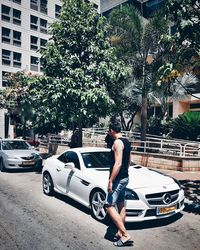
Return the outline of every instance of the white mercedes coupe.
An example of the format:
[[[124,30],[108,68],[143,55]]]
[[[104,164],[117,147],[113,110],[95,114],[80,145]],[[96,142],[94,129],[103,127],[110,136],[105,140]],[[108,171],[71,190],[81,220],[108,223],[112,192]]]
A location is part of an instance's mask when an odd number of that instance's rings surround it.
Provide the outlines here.
[[[54,191],[70,197],[83,205],[90,208],[93,216],[97,220],[102,221],[106,219],[106,212],[104,204],[105,203],[107,186],[109,175],[109,159],[110,149],[90,147],[85,147],[70,149],[59,155],[55,155],[46,159],[42,172],[43,178],[43,192],[47,195],[52,195]],[[129,168],[129,183],[126,190],[126,222],[135,222],[163,218],[171,216],[183,210],[184,206],[184,193],[177,180],[153,170],[137,165],[132,164]]]

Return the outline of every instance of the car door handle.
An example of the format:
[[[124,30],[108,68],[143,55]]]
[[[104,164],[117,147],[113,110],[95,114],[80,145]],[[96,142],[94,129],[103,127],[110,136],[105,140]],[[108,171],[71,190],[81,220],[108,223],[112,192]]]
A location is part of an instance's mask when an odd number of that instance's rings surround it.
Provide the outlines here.
[[[58,172],[61,171],[60,167],[56,167],[56,169]]]

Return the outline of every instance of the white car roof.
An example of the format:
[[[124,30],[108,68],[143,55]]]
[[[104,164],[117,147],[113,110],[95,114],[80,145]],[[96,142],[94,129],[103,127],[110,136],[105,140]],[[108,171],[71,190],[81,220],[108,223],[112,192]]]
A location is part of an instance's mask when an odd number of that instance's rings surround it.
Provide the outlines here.
[[[105,152],[109,152],[110,150],[111,149],[100,147],[81,147],[77,148],[74,148],[70,150],[81,153],[92,152],[100,152],[98,151]]]

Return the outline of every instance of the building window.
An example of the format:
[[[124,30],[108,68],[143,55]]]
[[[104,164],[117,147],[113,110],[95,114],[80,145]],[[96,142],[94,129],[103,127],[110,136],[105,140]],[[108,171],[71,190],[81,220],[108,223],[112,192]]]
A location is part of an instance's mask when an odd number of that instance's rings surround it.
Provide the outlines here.
[[[34,10],[38,10],[38,0],[30,0],[30,8]]]
[[[59,18],[61,10],[61,6],[60,6],[56,4],[55,5],[55,17],[58,18]]]
[[[47,31],[47,20],[43,19],[40,19],[40,32],[45,33],[46,35]]]
[[[1,16],[2,20],[7,21],[9,22],[10,20],[10,12],[11,8],[7,6],[3,5],[1,5],[2,9],[1,7]]]
[[[13,52],[13,67],[16,67],[21,68],[21,53]]]
[[[13,45],[20,46],[21,46],[21,32],[20,32],[13,30]]]
[[[19,25],[21,25],[21,11],[17,10],[18,9],[13,9],[13,23]]]
[[[33,30],[38,30],[38,17],[31,15],[30,18],[30,28]]]
[[[31,35],[30,40],[31,40],[30,45],[31,50],[37,50],[38,48],[38,37],[32,36]]]
[[[2,87],[8,87],[10,85],[9,82],[9,77],[11,73],[6,71],[2,71]]]
[[[6,43],[10,43],[10,36],[11,30],[6,28],[2,27],[2,42]]]
[[[31,70],[34,71],[38,71],[38,64],[39,62],[38,57],[31,56]]]
[[[45,39],[40,39],[40,48],[43,49],[46,47],[47,40]]]
[[[47,3],[48,5],[48,0],[40,0],[40,12],[41,12],[45,14],[49,13],[48,12]]]
[[[40,58],[40,71],[43,72],[44,71],[43,64],[43,60],[44,59]]]
[[[21,0],[13,0],[14,3],[21,4]]]
[[[93,7],[95,11],[98,10],[98,5],[94,3],[93,6]]]
[[[2,64],[5,65],[10,66],[11,62],[11,51],[3,49],[2,50]]]

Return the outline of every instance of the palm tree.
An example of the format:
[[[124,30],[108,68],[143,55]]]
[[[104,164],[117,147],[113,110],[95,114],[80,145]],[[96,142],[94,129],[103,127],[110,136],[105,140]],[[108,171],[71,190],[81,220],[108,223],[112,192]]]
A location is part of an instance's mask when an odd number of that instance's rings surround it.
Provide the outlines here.
[[[167,34],[167,26],[166,22],[162,16],[158,14],[148,20],[144,19],[134,7],[135,6],[127,4],[122,7],[118,9],[114,9],[111,13],[109,17],[110,22],[113,27],[111,33],[111,40],[112,44],[116,47],[116,53],[119,58],[124,60],[124,62],[132,68],[132,74],[134,78],[141,82],[141,93],[142,97],[141,106],[141,140],[145,141],[146,137],[147,123],[148,93],[151,88],[151,81],[148,79],[152,79],[153,74],[154,66],[159,56],[162,49],[160,46],[159,41],[161,34]]]
[[[147,93],[151,96],[152,99],[151,104],[155,103],[159,104],[161,108],[162,116],[163,120],[169,118],[169,113],[168,115],[169,107],[169,103],[174,100],[179,100],[184,99],[189,96],[193,94],[192,93],[199,82],[197,77],[191,72],[185,72],[181,77],[181,75],[176,78],[171,80],[171,81],[160,84],[153,88],[151,92]]]

